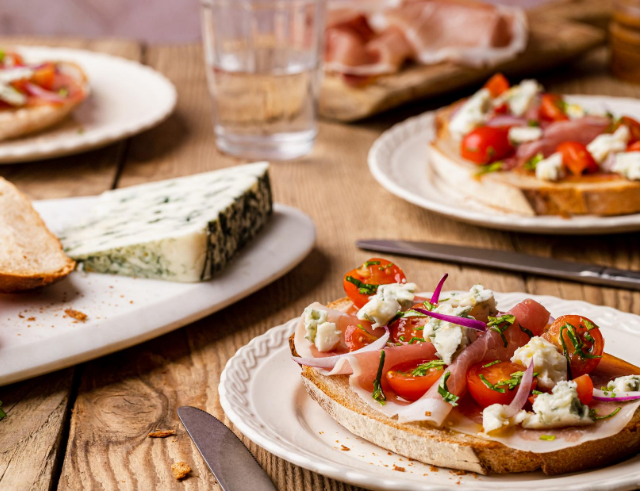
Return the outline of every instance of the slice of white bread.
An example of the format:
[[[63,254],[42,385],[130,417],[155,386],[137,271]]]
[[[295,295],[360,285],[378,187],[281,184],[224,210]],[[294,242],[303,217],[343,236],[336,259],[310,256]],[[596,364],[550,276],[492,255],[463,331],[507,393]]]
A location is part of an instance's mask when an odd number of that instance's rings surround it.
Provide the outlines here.
[[[463,434],[444,428],[436,428],[425,422],[399,423],[396,418],[390,418],[372,408],[350,389],[348,375],[323,376],[315,368],[302,366],[303,382],[308,393],[331,417],[352,433],[390,451],[427,464],[483,474],[529,472],[540,470],[549,475],[586,470],[613,464],[640,452],[640,408],[621,432],[610,437],[583,443],[575,447],[543,454],[512,449],[500,443]],[[342,299],[328,305],[336,310],[349,304],[349,299]],[[292,335],[290,339],[291,354],[296,354]]]
[[[482,176],[475,176],[480,168],[460,157],[459,144],[451,135],[448,129],[449,118],[454,106],[450,106],[439,111],[436,115],[436,139],[429,144],[429,155],[431,164],[437,176],[450,186],[477,201],[500,210],[527,216],[542,215],[560,215],[565,216],[590,214],[602,216],[627,214],[640,212],[640,182],[628,180],[618,175],[593,175],[553,182],[540,180],[524,172],[514,171],[488,173]]]
[[[51,283],[66,277],[74,268],[76,263],[65,255],[60,242],[48,229],[27,198],[12,184],[4,179],[0,178],[0,293],[12,293],[34,289]]]
[[[38,106],[0,110],[0,141],[16,138],[48,128],[63,120],[87,97],[82,98],[76,98],[60,104],[47,104]],[[59,62],[58,66],[64,73],[73,77],[84,89],[85,94],[88,94],[87,76],[77,64],[66,62]]]

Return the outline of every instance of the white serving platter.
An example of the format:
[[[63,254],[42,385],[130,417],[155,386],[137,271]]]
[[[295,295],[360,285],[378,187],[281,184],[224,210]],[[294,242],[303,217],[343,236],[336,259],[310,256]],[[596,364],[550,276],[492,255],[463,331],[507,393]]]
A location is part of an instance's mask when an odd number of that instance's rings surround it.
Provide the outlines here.
[[[637,489],[640,478],[640,455],[616,465],[591,471],[557,476],[546,476],[542,472],[491,476],[461,475],[446,469],[437,469],[399,456],[357,437],[338,424],[308,396],[303,386],[299,368],[291,358],[287,339],[294,331],[297,318],[285,324],[273,328],[238,351],[225,367],[219,386],[220,402],[227,416],[238,429],[256,444],[290,462],[326,476],[370,489],[424,491],[441,491],[455,489],[486,490],[605,491]],[[532,298],[543,304],[555,317],[578,312],[594,320],[603,329],[608,352],[639,366],[640,356],[637,347],[640,342],[640,317],[607,307],[597,306],[581,301],[570,301],[548,296],[541,296],[522,293],[496,293],[500,310],[505,311],[526,298]]]
[[[37,63],[47,61],[68,61],[77,63],[86,72],[91,94],[64,122],[38,133],[7,141],[0,142],[0,164],[5,164],[52,158],[81,152],[100,147],[148,129],[164,120],[175,108],[177,97],[175,87],[167,78],[149,67],[115,56],[83,50],[62,48],[16,46],[15,50],[23,56],[26,63]]]
[[[125,348],[171,331],[222,309],[254,292],[287,273],[306,257],[314,245],[316,233],[312,220],[299,210],[276,203],[272,216],[261,232],[242,250],[231,264],[208,282],[194,283],[179,283],[91,273],[74,272],[64,280],[35,292],[0,296],[0,386],[72,365]],[[92,206],[95,197],[34,202],[34,206],[55,234],[66,224],[78,220]],[[85,321],[78,321],[64,313],[68,309],[78,310],[88,316]]]
[[[570,218],[555,216],[525,216],[498,211],[466,196],[442,182],[434,173],[428,155],[428,144],[435,136],[435,112],[428,112],[419,116],[411,118],[390,128],[374,142],[368,156],[369,168],[375,179],[390,192],[411,203],[455,220],[495,229],[538,233],[580,235],[626,232],[640,230],[640,214],[605,217],[591,216],[578,216]],[[598,96],[567,96],[567,99],[589,109],[600,112],[610,111],[615,115],[629,115],[640,120],[640,101],[635,99]]]

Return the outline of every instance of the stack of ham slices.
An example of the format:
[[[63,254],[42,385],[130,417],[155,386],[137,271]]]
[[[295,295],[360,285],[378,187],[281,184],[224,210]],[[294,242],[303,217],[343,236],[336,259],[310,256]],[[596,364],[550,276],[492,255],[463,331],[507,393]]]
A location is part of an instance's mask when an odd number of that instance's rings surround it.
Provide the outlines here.
[[[326,34],[325,69],[344,75],[347,80],[397,72],[407,60],[423,64],[434,64],[447,60],[473,67],[492,66],[512,58],[525,49],[527,41],[527,17],[521,9],[491,5],[465,0],[380,0],[376,1],[334,0],[330,5]]]

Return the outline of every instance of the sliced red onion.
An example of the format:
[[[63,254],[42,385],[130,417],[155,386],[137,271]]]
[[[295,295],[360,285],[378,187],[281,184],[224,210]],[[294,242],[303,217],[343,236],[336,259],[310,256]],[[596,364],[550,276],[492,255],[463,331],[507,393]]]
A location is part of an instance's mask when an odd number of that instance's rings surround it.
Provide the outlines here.
[[[31,95],[50,102],[62,103],[67,100],[58,94],[54,92],[49,91],[37,85],[27,82],[25,86],[26,91]]]
[[[434,291],[430,301],[433,304],[437,304],[439,300],[439,297],[445,282],[448,277],[448,273],[446,273],[441,279],[438,284],[435,290]]]
[[[593,393],[593,399],[598,401],[605,402],[625,402],[632,401],[640,399],[640,392],[627,392],[619,394],[614,397],[610,397],[605,395],[605,391],[599,390],[594,388]],[[606,391],[607,393],[611,394],[613,391]]]
[[[524,373],[516,394],[512,402],[503,410],[503,417],[510,418],[516,415],[525,405],[531,391],[533,379],[534,367],[533,359]]]
[[[355,355],[371,351],[376,351],[385,347],[390,335],[389,330],[387,326],[382,326],[385,330],[385,334],[384,334],[374,342],[358,350],[333,356],[316,358],[312,357],[311,358],[301,357],[292,357],[292,359],[301,365],[327,369],[332,369],[341,358],[350,355]]]
[[[527,126],[528,122],[525,118],[508,115],[498,115],[487,122],[487,126],[494,127],[517,126]]]
[[[448,322],[458,325],[470,328],[481,331],[486,331],[487,327],[486,323],[477,320],[464,317],[455,316],[438,313],[429,311],[425,309],[419,308],[413,308],[412,310],[423,314],[427,316]]]

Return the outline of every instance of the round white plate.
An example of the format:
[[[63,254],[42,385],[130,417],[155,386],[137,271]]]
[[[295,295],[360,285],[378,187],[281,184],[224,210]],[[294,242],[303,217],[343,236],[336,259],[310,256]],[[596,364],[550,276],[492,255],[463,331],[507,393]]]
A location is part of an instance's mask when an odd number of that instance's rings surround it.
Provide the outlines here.
[[[88,76],[90,95],[66,120],[42,132],[12,140],[0,142],[0,163],[13,163],[58,157],[97,148],[148,129],[162,121],[173,111],[177,99],[175,87],[167,78],[150,68],[135,62],[105,54],[76,49],[18,46],[15,50],[22,55],[27,63],[36,63],[46,61],[71,61],[81,66]]]
[[[607,217],[581,216],[568,219],[555,216],[539,216],[531,217],[505,213],[483,205],[445,185],[437,178],[430,165],[427,148],[430,141],[435,137],[434,112],[428,112],[422,115],[409,119],[392,127],[377,139],[370,150],[368,160],[371,173],[382,186],[395,195],[416,205],[456,220],[494,229],[553,234],[599,234],[640,230],[640,214]],[[609,111],[616,115],[629,115],[640,119],[640,101],[634,99],[597,96],[570,96],[566,97],[588,109],[602,112]]]
[[[430,466],[403,458],[357,437],[339,425],[308,396],[303,386],[298,366],[291,360],[288,338],[295,328],[296,318],[254,339],[229,360],[222,374],[219,389],[221,405],[232,423],[252,441],[287,461],[327,476],[356,485],[372,489],[437,491],[451,489],[495,490],[502,489],[560,491],[581,490],[613,490],[636,489],[640,478],[640,456],[609,467],[588,472],[549,477],[540,472],[534,473],[488,476],[458,475],[446,469],[431,470]],[[522,293],[496,294],[500,309],[504,311],[526,298],[533,298],[545,305],[554,316],[578,312],[594,320],[604,329],[608,352],[636,364],[640,364],[640,354],[637,349],[640,338],[640,317],[607,307],[593,305],[580,301],[570,301],[548,296],[539,296]],[[394,466],[404,468],[404,472],[394,470]]]
[[[69,366],[119,350],[158,336],[207,316],[247,296],[286,274],[306,257],[314,245],[316,233],[312,220],[299,210],[276,203],[273,215],[259,234],[246,245],[229,265],[207,282],[183,283],[90,273],[74,272],[63,280],[39,291],[12,295],[0,295],[0,386]],[[34,202],[34,205],[54,234],[69,223],[77,222],[92,207],[93,197]],[[67,308],[85,313],[88,317],[85,322],[76,321],[64,313]]]

